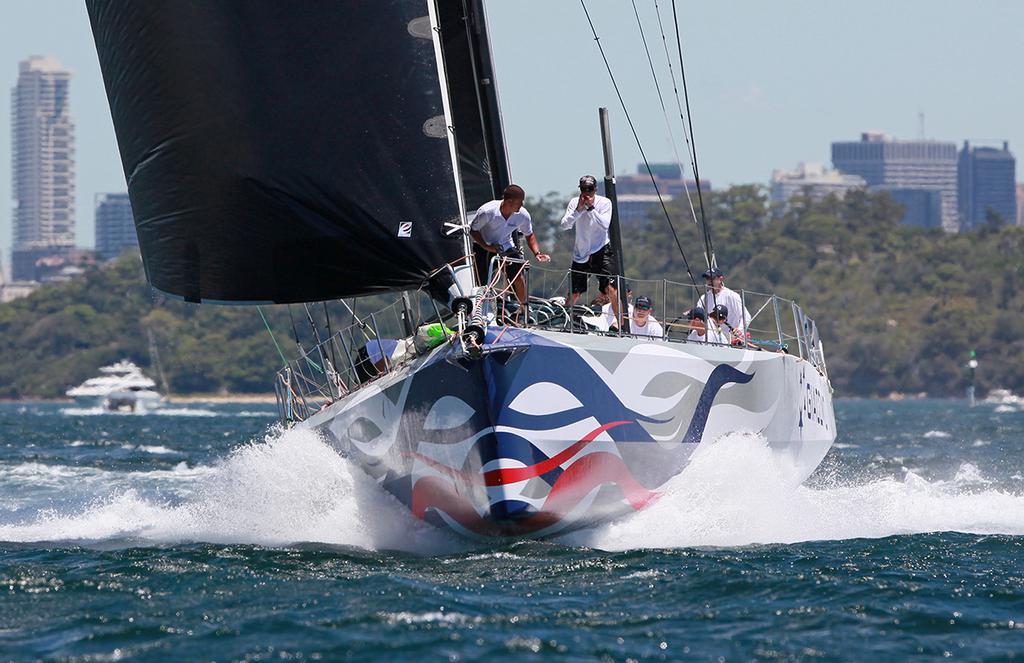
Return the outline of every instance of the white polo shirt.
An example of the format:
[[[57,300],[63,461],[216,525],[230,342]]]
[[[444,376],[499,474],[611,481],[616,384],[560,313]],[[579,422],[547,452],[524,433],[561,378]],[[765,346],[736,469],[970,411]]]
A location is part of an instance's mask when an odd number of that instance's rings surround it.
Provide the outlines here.
[[[525,207],[510,215],[508,219],[504,218],[500,209],[502,200],[495,200],[486,203],[478,209],[471,223],[471,229],[479,231],[485,242],[497,246],[503,251],[510,249],[514,246],[512,239],[513,233],[517,230],[528,236],[533,234],[531,216]]]
[[[580,197],[574,197],[569,203],[560,225],[561,229],[566,230],[575,227],[575,240],[573,252],[573,262],[580,263],[586,262],[592,254],[596,253],[610,241],[608,232],[612,215],[612,205],[609,198],[595,194],[594,207],[592,211],[585,210],[577,212]]]

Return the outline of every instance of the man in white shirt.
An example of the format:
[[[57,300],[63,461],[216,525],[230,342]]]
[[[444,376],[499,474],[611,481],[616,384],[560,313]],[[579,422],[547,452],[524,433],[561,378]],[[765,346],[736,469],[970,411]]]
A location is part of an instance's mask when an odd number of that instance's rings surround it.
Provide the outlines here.
[[[728,334],[724,334],[718,321],[719,317],[725,318],[722,310],[713,311],[710,317],[705,314],[705,310],[698,306],[687,312],[686,316],[689,321],[690,332],[686,340],[701,342],[721,344],[730,344],[730,338]]]
[[[723,305],[729,313],[726,321],[730,332],[735,331],[742,335],[748,326],[751,316],[744,306],[740,295],[734,291],[724,286],[724,274],[719,268],[713,267],[704,272],[703,276],[708,290],[701,298],[698,305],[707,311],[711,311],[716,305]]]
[[[488,253],[496,253],[515,260],[525,260],[523,253],[513,240],[513,233],[517,231],[522,233],[526,238],[529,247],[539,262],[549,262],[550,256],[542,253],[533,231],[531,218],[528,211],[523,207],[525,192],[519,185],[511,184],[504,190],[502,199],[488,202],[479,208],[471,223],[471,238]],[[506,275],[514,290],[518,300],[521,304],[526,302],[525,280],[522,276],[527,264],[520,262],[510,262],[506,267]]]
[[[630,321],[630,333],[636,336],[643,336],[659,338],[663,338],[663,329],[659,322],[653,317],[652,312],[653,307],[650,299],[646,296],[640,296],[636,298],[633,309],[633,314]]]
[[[567,299],[567,309],[571,309],[580,295],[587,290],[588,274],[596,274],[599,279],[599,291],[609,297],[616,321],[620,319],[618,291],[611,277],[617,274],[617,259],[611,246],[608,232],[612,215],[612,205],[610,199],[596,194],[596,179],[591,175],[585,175],[579,179],[580,195],[570,200],[560,225],[563,230],[575,229],[570,293]]]
[[[711,309],[707,315],[707,328],[706,339],[708,342],[728,345],[732,345],[738,342],[736,335],[729,327],[727,320],[729,311],[727,307],[719,303]]]

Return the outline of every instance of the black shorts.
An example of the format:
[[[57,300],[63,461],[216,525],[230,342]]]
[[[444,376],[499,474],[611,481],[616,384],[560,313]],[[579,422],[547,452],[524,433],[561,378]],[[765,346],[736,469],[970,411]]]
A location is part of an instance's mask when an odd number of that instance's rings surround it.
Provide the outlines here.
[[[517,276],[522,275],[525,279],[525,273],[528,268],[528,264],[521,262],[510,262],[506,264],[505,270],[506,276],[511,284]],[[514,247],[500,253],[501,256],[517,260],[524,260],[524,255],[521,249]]]
[[[596,252],[590,255],[587,261],[582,263],[572,262],[571,291],[574,295],[586,292],[589,273],[599,276],[599,291],[604,294],[612,276],[616,276],[617,268],[616,256],[610,244],[606,244]]]

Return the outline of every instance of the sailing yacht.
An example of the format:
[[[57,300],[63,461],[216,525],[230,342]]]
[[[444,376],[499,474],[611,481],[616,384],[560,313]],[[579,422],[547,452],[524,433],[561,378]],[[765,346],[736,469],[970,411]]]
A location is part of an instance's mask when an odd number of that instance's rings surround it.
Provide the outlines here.
[[[389,309],[402,323],[401,337],[386,340],[380,316],[357,317],[354,324],[321,338],[306,306],[317,340],[278,373],[276,384],[283,419],[290,425],[311,429],[424,520],[471,537],[544,537],[608,520],[649,505],[697,452],[729,432],[751,431],[803,479],[819,464],[836,437],[830,386],[816,324],[794,303],[768,295],[753,316],[778,342],[741,342],[739,347],[686,341],[685,332],[652,339],[596,330],[552,298],[531,299],[518,318],[506,314],[504,293],[492,276],[505,267],[475,255],[469,235],[467,206],[494,199],[510,180],[482,0],[391,0],[369,3],[304,3],[301,8],[274,0],[180,0],[170,4],[87,0],[148,278],[154,288],[193,303],[306,304],[375,294],[419,292],[428,295],[435,315],[420,315],[405,295]],[[615,187],[609,167],[604,186]]]

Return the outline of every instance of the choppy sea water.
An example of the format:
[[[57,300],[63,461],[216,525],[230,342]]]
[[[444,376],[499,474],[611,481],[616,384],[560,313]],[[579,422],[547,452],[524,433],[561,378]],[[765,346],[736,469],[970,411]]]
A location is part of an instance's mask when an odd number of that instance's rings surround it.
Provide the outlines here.
[[[0,404],[0,659],[112,660],[467,659],[487,658],[590,660],[768,659],[902,660],[908,657],[1007,658],[1024,654],[1024,412],[1012,407],[945,401],[838,401],[839,441],[812,480],[801,486],[770,458],[758,437],[736,434],[707,447],[651,508],[618,522],[553,541],[487,546],[467,543],[414,520],[391,498],[309,433],[277,430],[271,405],[195,405],[143,416],[98,414],[53,404]]]

